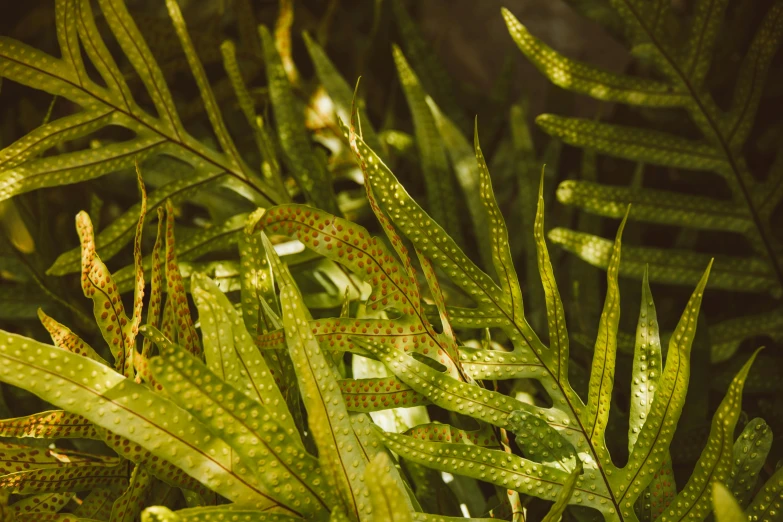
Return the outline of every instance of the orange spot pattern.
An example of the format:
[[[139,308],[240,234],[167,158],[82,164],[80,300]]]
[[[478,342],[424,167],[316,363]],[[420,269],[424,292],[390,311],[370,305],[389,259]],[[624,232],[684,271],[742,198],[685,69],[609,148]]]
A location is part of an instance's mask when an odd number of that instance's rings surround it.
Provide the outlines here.
[[[6,419],[0,421],[0,437],[30,437],[53,438],[78,438],[99,439],[98,434],[91,423],[82,416],[64,411],[48,411],[20,418]]]
[[[349,411],[368,412],[400,407],[406,407],[429,404],[429,402],[425,397],[411,389],[408,385],[394,378],[383,378],[379,379],[345,379],[338,382]]]

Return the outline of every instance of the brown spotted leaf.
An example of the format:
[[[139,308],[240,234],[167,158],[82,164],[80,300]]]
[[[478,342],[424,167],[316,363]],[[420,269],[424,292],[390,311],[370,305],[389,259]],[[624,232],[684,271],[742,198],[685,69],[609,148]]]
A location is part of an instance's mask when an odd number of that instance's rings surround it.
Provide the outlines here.
[[[51,493],[47,492],[33,495],[21,499],[9,506],[17,516],[22,514],[35,513],[55,513],[60,511],[73,498],[74,494],[69,492],[63,493]]]
[[[152,478],[142,465],[137,464],[133,469],[128,486],[124,493],[114,502],[111,513],[110,522],[134,522],[140,514],[144,506],[146,497],[152,484]]]
[[[166,207],[166,245],[165,276],[168,295],[166,307],[170,307],[175,335],[171,340],[179,343],[191,353],[198,356],[202,351],[192,318],[182,278],[177,261],[174,231],[174,211],[171,202],[167,200]]]
[[[38,316],[42,324],[47,330],[52,338],[54,345],[72,352],[92,359],[107,365],[109,364],[91,347],[76,334],[69,329],[46,314],[43,310],[39,309]]]
[[[135,340],[131,333],[131,324],[127,316],[118,290],[111,277],[110,273],[95,251],[93,228],[87,212],[80,212],[76,218],[77,230],[79,234],[82,250],[82,273],[81,277],[82,289],[85,296],[92,299],[94,315],[101,331],[115,358],[115,367],[124,372],[127,368],[126,359],[131,363],[133,354],[135,350],[134,344]]]
[[[8,489],[17,494],[31,494],[47,492],[63,492],[84,491],[103,486],[121,486],[127,483],[127,463],[121,463],[114,466],[97,465],[72,466],[16,472],[0,477],[0,487]]]
[[[57,439],[64,438],[77,438],[96,439],[100,438],[92,423],[80,415],[61,410],[37,413],[24,417],[0,420],[0,437],[15,437],[19,438],[28,437]]]
[[[395,378],[345,379],[338,380],[339,386],[347,407],[349,411],[364,412],[377,411],[402,407],[409,407],[429,404],[427,398],[415,391],[405,383]]]

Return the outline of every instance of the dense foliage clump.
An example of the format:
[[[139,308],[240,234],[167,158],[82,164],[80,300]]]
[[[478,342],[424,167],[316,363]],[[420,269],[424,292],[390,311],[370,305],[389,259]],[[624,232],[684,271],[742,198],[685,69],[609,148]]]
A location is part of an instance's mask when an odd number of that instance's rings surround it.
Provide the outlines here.
[[[762,145],[780,138],[782,118],[756,113],[779,96],[783,4],[773,1],[764,14],[727,0],[698,0],[686,8],[664,0],[572,1],[631,49],[635,64],[625,73],[606,71],[562,55],[540,40],[506,8],[500,14],[521,53],[554,85],[605,102],[609,116],[589,120],[545,113],[534,119],[542,135],[527,128],[527,101],[457,90],[401,0],[348,7],[332,1],[323,13],[283,0],[274,14],[241,0],[205,10],[232,22],[239,44],[212,21],[189,32],[177,0],[167,0],[168,22],[131,14],[123,1],[56,0],[53,24],[59,57],[7,36],[0,37],[0,73],[22,112],[28,88],[52,100],[33,130],[5,129],[12,139],[0,152],[0,205],[6,240],[0,252],[0,439],[0,521],[323,521],[570,520],[783,520],[783,473],[772,431],[781,425],[782,253],[783,149]],[[360,63],[365,101],[324,49],[333,23],[371,27],[334,44]],[[405,99],[407,110],[373,99],[375,88]],[[477,102],[496,113],[470,123],[467,109]],[[195,102],[181,86],[184,64],[195,79]],[[395,68],[400,83],[384,87],[386,67]],[[304,18],[302,39],[292,36],[295,16]],[[74,213],[79,246],[68,251],[71,231]],[[396,34],[380,29],[393,19]],[[550,254],[547,240],[564,248]]]

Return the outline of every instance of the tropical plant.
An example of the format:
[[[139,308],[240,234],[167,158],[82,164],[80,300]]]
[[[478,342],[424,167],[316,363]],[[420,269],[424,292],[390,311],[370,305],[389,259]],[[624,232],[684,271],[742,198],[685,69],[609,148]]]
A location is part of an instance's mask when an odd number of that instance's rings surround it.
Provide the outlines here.
[[[612,1],[612,19],[623,28],[623,36],[641,63],[641,75],[618,74],[563,56],[532,35],[509,10],[502,11],[511,35],[522,52],[556,86],[603,101],[629,105],[644,111],[642,117],[662,130],[548,114],[538,116],[535,123],[548,134],[587,151],[641,163],[648,179],[684,178],[664,185],[670,190],[642,187],[639,182],[627,186],[597,183],[595,179],[566,180],[557,188],[558,201],[598,216],[620,218],[630,203],[635,207],[630,219],[642,223],[680,227],[687,238],[672,248],[628,246],[621,274],[639,279],[650,265],[650,281],[687,286],[698,282],[703,264],[715,255],[711,281],[712,288],[773,295],[778,300],[783,279],[781,238],[775,232],[775,211],[783,196],[783,155],[778,151],[766,174],[753,173],[746,156],[756,114],[765,96],[766,79],[783,38],[783,4],[773,1],[752,39],[735,76],[732,97],[725,110],[712,92],[726,77],[715,79],[715,62],[725,55],[717,40],[731,22],[723,20],[730,2],[695,2],[686,28],[678,27],[678,14],[670,2]],[[550,239],[593,265],[606,269],[611,255],[611,242],[589,232],[557,227],[549,232]],[[726,340],[765,334],[779,340],[781,308],[725,325],[720,333]],[[752,257],[698,252],[682,247],[695,244],[698,231],[725,232],[728,237],[741,235],[753,249]],[[728,360],[740,345],[736,340],[714,349],[714,361]],[[666,116],[656,118],[654,111],[680,109],[689,119]],[[714,190],[693,192],[692,187],[714,183]],[[701,170],[715,176],[697,177]],[[718,187],[726,184],[728,197]],[[733,15],[746,7],[736,5]]]
[[[661,278],[658,253],[649,250],[651,267],[643,266],[636,335],[628,342],[621,331],[620,274],[634,274],[638,253],[620,246],[627,223],[654,215],[663,198],[654,191],[625,192],[580,182],[561,184],[557,194],[589,188],[586,207],[622,220],[605,258],[606,292],[591,354],[571,349],[567,324],[576,314],[561,297],[545,237],[546,178],[524,121],[524,104],[512,105],[512,135],[497,148],[501,166],[523,158],[518,231],[530,237],[514,250],[474,122],[472,147],[465,137],[466,117],[402,2],[391,2],[403,41],[390,52],[412,117],[413,136],[391,129],[375,132],[364,104],[323,50],[318,35],[303,38],[319,84],[313,89],[297,67],[292,50],[293,1],[282,0],[274,30],[256,24],[250,4],[237,0],[239,32],[249,54],[264,61],[268,86],[263,94],[245,84],[237,45],[227,40],[209,58],[222,63],[241,118],[252,132],[247,156],[231,135],[177,1],[165,2],[220,152],[212,148],[170,91],[179,65],[158,63],[122,0],[98,0],[104,19],[129,65],[118,63],[86,0],[57,0],[55,10],[60,59],[9,38],[0,38],[0,75],[76,104],[77,112],[49,121],[1,151],[0,184],[5,199],[38,189],[85,181],[133,167],[141,198],[96,235],[101,200],[75,216],[80,248],[61,254],[43,275],[39,259],[8,245],[17,263],[3,263],[15,289],[34,289],[39,319],[53,343],[41,342],[23,320],[0,330],[0,381],[15,398],[39,397],[38,412],[0,418],[0,521],[189,521],[224,520],[445,521],[480,515],[470,520],[705,520],[714,508],[717,520],[780,520],[783,478],[767,461],[773,446],[772,429],[759,417],[746,422],[742,393],[769,384],[750,373],[758,349],[730,370],[694,468],[681,471],[673,455],[694,387],[692,357],[704,329],[701,302],[718,272],[716,288],[737,289],[724,260],[681,254],[701,277],[666,280],[694,286],[664,349],[650,283]],[[683,104],[697,121],[701,89],[685,95],[662,81],[603,74],[552,53],[504,10],[510,32],[522,49],[554,80],[606,99],[652,105]],[[648,148],[677,148],[677,167],[700,166],[712,147],[596,122],[565,122],[564,142],[578,144],[594,133],[591,149],[623,136],[639,141],[621,152],[630,160],[669,165],[671,153],[655,156]],[[701,51],[713,46],[720,7],[700,3],[694,17],[703,37],[689,44],[696,85],[707,69]],[[768,67],[780,32],[769,17],[751,50],[760,71]],[[412,161],[420,164],[426,211],[391,171]],[[174,222],[187,201],[210,213],[212,226],[191,230]],[[80,270],[81,293],[92,302],[92,319],[59,278]],[[744,144],[753,108],[733,117]],[[753,105],[761,94],[741,81],[738,97]],[[340,176],[363,184],[363,196],[340,188]],[[635,9],[653,9],[633,2],[618,6],[625,24]],[[710,206],[702,200],[688,226],[699,226]],[[651,57],[657,51],[632,31],[628,37]],[[17,204],[13,220],[29,224],[26,204]],[[313,144],[313,129],[332,154],[327,160]],[[271,119],[256,112],[259,96],[271,104]],[[668,197],[671,205],[691,206],[693,196]],[[767,225],[747,235],[766,245]],[[108,127],[122,127],[134,136],[118,140]],[[725,162],[745,169],[729,146]],[[120,268],[112,274],[104,261],[116,257]],[[54,318],[68,313],[74,330]],[[611,205],[593,201],[609,190]],[[520,256],[528,279],[516,276]],[[617,423],[627,413],[627,437]],[[756,288],[752,274],[742,283]],[[599,304],[597,285],[589,296]]]

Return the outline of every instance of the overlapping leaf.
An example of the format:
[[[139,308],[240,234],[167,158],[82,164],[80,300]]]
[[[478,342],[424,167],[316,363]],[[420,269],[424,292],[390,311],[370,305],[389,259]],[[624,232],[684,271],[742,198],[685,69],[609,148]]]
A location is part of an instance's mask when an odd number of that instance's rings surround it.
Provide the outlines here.
[[[209,182],[222,177],[233,178],[243,187],[242,191],[258,203],[283,201],[287,198],[278,191],[279,183],[268,183],[244,164],[227,132],[176,3],[168,4],[176,33],[183,46],[223,153],[211,149],[188,134],[177,115],[175,105],[161,70],[122,1],[108,0],[99,3],[109,28],[141,80],[154,105],[156,115],[151,115],[139,106],[95,24],[90,2],[83,0],[61,0],[55,3],[61,58],[54,57],[5,36],[0,43],[0,75],[10,80],[68,99],[81,107],[82,111],[45,124],[4,149],[0,155],[0,197],[7,198],[38,188],[80,182],[133,166],[134,162],[162,154],[176,157],[193,167],[196,175],[156,191],[157,200],[205,188]],[[120,125],[135,134],[131,139],[115,143],[109,142],[96,149],[74,150],[44,157],[39,155],[56,146],[97,132],[110,125]],[[108,259],[132,238],[131,223],[126,218],[104,232],[98,245]],[[60,258],[51,270],[54,274],[78,270],[78,255],[73,251]],[[95,82],[89,75],[80,46],[106,87]]]
[[[727,2],[695,1],[689,25],[674,32],[667,3],[611,2],[618,21],[625,25],[626,37],[655,73],[642,76],[614,73],[564,56],[537,39],[508,9],[502,11],[511,36],[521,51],[553,84],[602,100],[649,108],[679,108],[685,111],[702,135],[697,139],[680,137],[668,132],[548,114],[540,115],[536,121],[545,132],[579,148],[610,156],[687,171],[711,171],[729,186],[733,196],[725,201],[706,194],[695,196],[666,191],[600,184],[592,180],[567,180],[557,189],[560,202],[603,216],[619,218],[628,204],[633,203],[630,220],[684,227],[688,230],[714,230],[742,234],[753,246],[754,256],[716,259],[710,285],[729,290],[758,293],[767,291],[779,297],[783,283],[783,260],[779,237],[774,234],[769,205],[777,205],[781,170],[775,163],[766,175],[751,174],[744,146],[753,125],[771,65],[783,39],[783,5],[774,2],[762,20],[739,69],[731,102],[722,109],[706,84],[706,73],[712,63],[718,32],[726,12]],[[650,263],[649,281],[681,285],[694,284],[705,257],[692,252],[630,247],[621,273],[641,280],[644,262]],[[609,243],[598,236],[557,228],[551,232],[551,239],[595,266],[607,269]],[[764,322],[763,316],[748,321]]]

